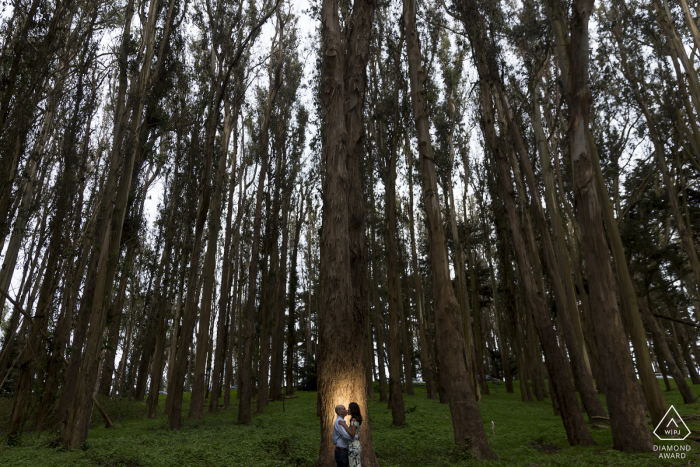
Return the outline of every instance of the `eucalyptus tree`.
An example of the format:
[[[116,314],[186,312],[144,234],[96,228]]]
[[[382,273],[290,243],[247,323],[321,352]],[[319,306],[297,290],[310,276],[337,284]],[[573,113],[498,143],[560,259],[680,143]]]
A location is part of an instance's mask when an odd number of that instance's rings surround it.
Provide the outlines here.
[[[189,415],[190,418],[202,418],[205,394],[205,367],[207,359],[210,336],[210,321],[213,304],[216,258],[223,200],[226,195],[226,170],[232,125],[230,108],[225,103],[228,98],[239,106],[244,90],[241,85],[236,86],[236,76],[242,74],[238,70],[247,66],[252,37],[257,36],[258,32],[254,26],[249,33],[244,25],[243,2],[220,1],[213,6],[203,3],[198,5],[201,31],[203,38],[209,47],[202,51],[202,65],[208,79],[207,121],[205,128],[204,152],[208,173],[214,168],[213,159],[216,155],[219,159],[214,178],[203,180],[207,185],[211,184],[210,192],[205,195],[210,197],[210,201],[204,201],[208,204],[209,214],[207,247],[202,273],[202,302],[199,317],[194,369],[194,377]],[[224,114],[223,131],[220,137],[220,147],[217,152],[216,137],[223,105],[228,111]],[[224,314],[225,310],[219,310],[220,314]]]
[[[281,153],[281,175],[279,180],[282,239],[277,287],[273,313],[270,384],[270,399],[279,401],[282,397],[282,387],[284,380],[283,360],[285,335],[285,311],[289,303],[287,296],[287,278],[290,222],[289,215],[293,210],[292,199],[301,167],[306,138],[305,133],[308,120],[306,109],[298,104],[298,92],[303,72],[303,66],[299,58],[297,50],[299,42],[297,36],[297,28],[293,27],[286,37],[283,70],[285,79],[279,95],[271,129],[272,143]],[[297,264],[290,264],[291,268],[295,268]],[[292,116],[297,120],[292,124]],[[296,109],[296,115],[292,115]]]
[[[238,122],[243,104],[243,95],[247,82],[248,74],[245,69],[249,60],[245,60],[236,68],[233,89],[233,102],[226,98],[224,102],[223,136],[217,181],[227,185],[228,195],[223,254],[221,270],[221,278],[219,302],[219,310],[217,326],[217,335],[214,359],[214,378],[211,378],[212,395],[210,399],[209,412],[218,412],[223,372],[227,361],[227,348],[229,344],[229,330],[226,326],[228,320],[234,320],[236,308],[234,304],[230,307],[231,288],[233,284],[233,278],[237,273],[236,269],[232,267],[231,257],[237,258],[235,252],[238,247],[239,236],[232,240],[233,232],[238,232],[241,218],[244,211],[242,204],[246,197],[241,180],[251,161],[247,158],[241,157],[239,165]],[[233,219],[234,197],[236,183],[240,185],[238,193],[239,201],[235,224],[231,223]],[[233,133],[233,150],[230,158],[228,156],[229,139]],[[212,219],[217,219],[215,209],[212,213]],[[223,382],[230,392],[230,383]],[[228,160],[231,159],[230,169],[227,169]],[[226,177],[225,171],[230,171],[230,176]],[[225,194],[225,189],[222,189],[221,197]]]
[[[456,160],[458,140],[464,130],[462,123],[464,107],[464,64],[465,52],[463,47],[459,47],[453,55],[450,49],[453,44],[444,30],[439,37],[437,55],[444,84],[444,98],[440,103],[436,103],[436,110],[432,119],[436,129],[436,140],[435,155],[440,184],[443,190],[447,216],[449,220],[449,230],[446,231],[448,243],[452,245],[453,265],[457,279],[459,302],[461,310],[466,353],[467,365],[477,400],[481,400],[481,393],[489,394],[489,390],[485,376],[481,340],[480,310],[477,303],[470,297],[469,285],[474,292],[476,280],[473,267],[472,251],[463,248],[457,225],[458,221],[453,186],[453,172],[460,159]],[[439,20],[445,19],[438,15]],[[436,17],[439,12],[433,12]]]
[[[346,30],[342,30],[336,0],[323,0],[320,11],[321,42],[320,92],[323,122],[322,147],[322,162],[325,168],[323,191],[323,221],[321,244],[321,264],[323,313],[320,320],[318,360],[319,410],[322,434],[318,465],[333,465],[332,427],[336,417],[334,410],[336,405],[356,401],[364,414],[368,414],[363,337],[364,332],[365,228],[361,167],[364,136],[363,113],[369,45],[375,6],[375,2],[358,0],[353,3],[351,16],[344,18]],[[377,465],[372,442],[369,415],[364,422],[360,437],[363,446],[362,463],[371,466]]]
[[[19,362],[20,375],[15,390],[15,399],[11,418],[8,438],[13,442],[19,442],[24,415],[31,398],[31,384],[34,372],[34,368],[40,357],[49,322],[52,312],[55,293],[61,279],[61,272],[65,263],[68,259],[66,254],[73,230],[71,224],[76,212],[71,207],[78,188],[77,178],[79,174],[81,152],[79,148],[82,142],[81,135],[90,129],[84,127],[82,117],[86,114],[91,116],[96,91],[90,92],[89,85],[93,84],[81,74],[77,74],[74,100],[67,104],[71,109],[68,113],[70,120],[63,130],[62,145],[58,147],[62,168],[54,190],[53,215],[49,225],[49,238],[45,257],[47,261],[43,279],[38,289],[38,297],[37,308],[33,317],[25,315],[29,334]],[[79,50],[83,52],[83,66],[88,67],[94,58],[95,48],[92,38],[97,17],[98,7],[94,6],[91,11],[81,14],[75,9],[64,11],[59,23],[65,34],[64,38],[68,46],[62,51],[65,55],[59,58],[59,64],[66,66],[71,54]],[[62,358],[62,344],[68,335],[64,332],[59,334],[54,340],[58,347],[53,349],[54,357],[49,359],[49,371],[48,378],[53,378],[57,363],[56,358]],[[78,15],[79,28],[71,32],[64,22],[70,23]],[[40,418],[47,410],[48,399],[40,409]],[[59,316],[59,330],[66,321],[64,312],[62,320]],[[49,382],[49,389],[53,389],[53,383]]]
[[[15,186],[20,184],[20,169],[23,156],[30,141],[29,137],[47,88],[55,77],[62,81],[61,74],[65,75],[70,58],[70,47],[66,48],[66,40],[73,36],[72,43],[76,40],[78,31],[84,32],[85,28],[71,28],[73,20],[85,15],[91,8],[99,8],[100,4],[91,4],[87,2],[33,0],[13,3],[10,15],[3,17],[2,30],[3,37],[0,95],[0,167],[4,167],[0,179],[0,247],[4,247],[17,207],[13,191]],[[56,86],[56,90],[60,90],[62,86]]]
[[[677,276],[687,274],[687,264],[684,259],[682,247],[671,240],[672,232],[668,205],[665,201],[667,194],[652,185],[646,185],[637,201],[628,209],[621,226],[620,233],[628,251],[631,269],[635,270],[635,288],[639,309],[650,331],[658,363],[674,380],[685,403],[697,403],[696,399],[686,380],[686,376],[678,360],[682,355],[674,355],[671,351],[673,340],[665,328],[665,320],[658,318],[674,314],[675,303],[684,301],[681,292],[674,283]],[[629,175],[625,182],[626,188],[630,189],[634,186],[640,186],[648,169],[655,169],[651,163],[640,163]],[[695,365],[691,359],[687,364]],[[674,304],[670,307],[663,302]]]
[[[253,224],[253,240],[248,280],[248,293],[242,335],[242,355],[239,363],[240,367],[239,386],[240,401],[238,415],[238,421],[242,423],[249,423],[251,419],[250,407],[252,394],[253,349],[255,317],[255,303],[257,299],[257,281],[260,246],[260,236],[262,217],[262,206],[265,182],[267,176],[270,153],[269,145],[271,117],[277,95],[281,86],[282,72],[284,63],[282,59],[282,44],[286,18],[277,9],[277,21],[275,29],[275,36],[271,49],[270,60],[268,68],[269,89],[263,101],[260,130],[260,171],[256,193],[256,200]],[[279,9],[279,4],[275,7]]]
[[[99,253],[96,266],[94,294],[89,299],[92,303],[89,320],[90,324],[80,368],[80,374],[74,392],[72,407],[68,414],[64,439],[65,446],[73,449],[83,442],[87,435],[92,404],[92,392],[100,367],[101,342],[107,316],[108,306],[119,256],[109,253],[119,250],[124,222],[128,208],[129,195],[132,190],[132,179],[134,172],[138,172],[145,158],[144,146],[148,149],[148,135],[157,128],[149,119],[153,103],[149,98],[161,80],[168,72],[163,73],[163,63],[166,58],[170,34],[176,15],[174,1],[169,4],[154,1],[150,3],[148,13],[142,20],[141,47],[137,50],[134,58],[142,65],[140,71],[127,68],[130,48],[132,18],[134,14],[134,2],[130,0],[126,5],[119,57],[119,87],[115,112],[113,137],[108,176],[105,183],[102,210],[102,226],[98,235]],[[156,30],[161,11],[166,10],[161,40],[156,48]],[[127,87],[131,90],[127,100]]]
[[[299,357],[298,359],[296,325],[302,321],[301,316],[297,317],[296,313],[297,307],[297,293],[299,282],[299,276],[297,264],[302,227],[310,204],[309,195],[311,182],[302,175],[300,179],[300,188],[294,205],[296,214],[294,221],[294,227],[292,239],[292,252],[290,258],[289,287],[288,305],[289,309],[287,324],[287,338],[285,380],[286,394],[294,394],[297,380]],[[308,112],[304,107],[300,107],[296,117],[299,124],[299,129],[305,129],[308,122]],[[296,135],[297,142],[296,147],[302,146],[301,141],[305,136],[305,130]]]
[[[373,133],[376,135],[380,170],[385,187],[385,212],[386,224],[385,235],[386,257],[386,275],[389,317],[388,329],[389,365],[389,405],[392,410],[392,424],[399,427],[405,423],[405,414],[401,383],[401,363],[399,323],[399,310],[403,299],[399,271],[399,256],[397,240],[397,224],[396,187],[398,151],[403,132],[400,116],[401,66],[401,56],[404,37],[403,30],[398,40],[389,33],[384,35],[388,55],[392,58],[391,67],[380,64],[382,94],[386,96],[384,104],[383,115],[377,115],[381,121]],[[410,373],[405,376],[408,386]],[[391,133],[385,130],[391,124]]]
[[[662,176],[670,216],[693,275],[698,261],[692,234],[692,224],[688,208],[682,214],[680,206],[681,200],[687,202],[688,185],[683,179],[698,171],[693,156],[693,139],[689,134],[685,118],[692,126],[696,119],[692,112],[684,117],[676,110],[683,106],[683,101],[690,107],[682,80],[675,84],[667,65],[661,65],[652,73],[646,72],[644,53],[628,45],[637,37],[644,37],[644,30],[636,24],[644,24],[650,20],[645,9],[636,13],[616,1],[608,11],[601,12],[609,40],[619,62],[619,71],[624,78],[622,86],[626,91],[627,100],[631,101],[645,121],[646,137],[651,140],[654,158]],[[637,296],[638,303],[652,331],[658,351],[672,368],[675,363],[667,360],[670,355],[660,339],[664,336],[655,318],[647,315],[648,307],[646,297]],[[670,368],[687,404],[696,402],[680,373]],[[666,52],[658,37],[651,37],[657,56]],[[641,196],[629,199],[625,211],[633,209]],[[647,179],[642,178],[642,183],[631,193],[642,194]],[[676,148],[684,145],[687,149],[681,162]],[[666,90],[664,98],[659,95],[659,89]],[[675,177],[671,172],[675,165]],[[668,230],[670,225],[664,220]]]
[[[422,286],[418,264],[415,233],[413,180],[415,163],[413,154],[410,144],[408,127],[406,128],[404,141],[404,150],[406,154],[407,162],[406,164],[409,194],[409,201],[406,207],[408,211],[408,224],[410,240],[411,256],[411,262],[416,308],[416,317],[417,321],[421,367],[421,373],[426,385],[426,393],[428,399],[436,399],[434,375],[429,356],[429,349],[431,345],[428,340],[425,319],[425,315],[423,307]]]
[[[638,388],[634,375],[633,364],[627,343],[617,303],[608,245],[603,227],[603,213],[610,210],[610,204],[605,192],[604,185],[596,181],[597,170],[597,149],[589,128],[590,107],[589,70],[589,20],[594,4],[593,0],[575,0],[571,6],[567,53],[559,53],[557,59],[562,74],[563,96],[569,108],[568,138],[577,215],[580,228],[582,245],[589,279],[592,319],[595,332],[613,435],[613,444],[616,449],[627,451],[650,451],[653,445],[642,407],[635,403]],[[549,13],[552,20],[563,17],[560,12]]]
[[[498,50],[494,42],[489,46],[483,39],[486,30],[484,16],[477,16],[476,21],[473,17],[481,14],[477,11],[475,1],[462,6],[461,17],[471,41],[479,75],[493,87],[501,119],[506,120],[515,151],[510,151],[513,171],[521,200],[525,200],[523,183],[519,179],[521,174],[514,156],[516,151],[520,157],[520,164],[530,191],[532,208],[541,237],[545,259],[559,316],[558,322],[564,331],[571,359],[571,367],[577,387],[581,393],[585,408],[590,417],[606,415],[597,396],[591,375],[587,368],[582,340],[577,332],[574,322],[578,320],[578,313],[573,292],[573,285],[565,287],[563,278],[568,267],[568,254],[560,247],[558,259],[541,199],[538,185],[517,117],[514,110],[511,106],[504,86],[499,76],[495,73]],[[546,358],[550,376],[559,404],[563,408],[562,417],[576,417],[571,413],[577,411],[569,397],[564,404],[561,399],[564,395],[559,393],[568,391],[566,382],[559,379],[551,373],[565,371],[565,367],[555,369],[550,363],[551,358]],[[546,353],[557,352],[555,348],[548,349],[552,342],[546,342],[538,326],[540,338]],[[539,261],[537,248],[531,248],[531,260],[534,264]],[[526,3],[523,15],[532,14],[532,5]],[[526,230],[531,243],[533,237],[529,223],[525,222]],[[546,319],[546,314],[537,309],[536,319]],[[527,36],[519,42],[522,49],[528,47]],[[537,281],[540,293],[544,294],[540,277]],[[525,15],[525,20],[531,23],[536,19]],[[489,139],[489,145],[500,144],[494,139]],[[542,272],[533,270],[536,276],[540,276]],[[560,271],[560,265],[565,266],[564,271]],[[570,437],[570,442],[574,442],[575,437]],[[535,67],[538,64],[532,59]],[[521,269],[522,274],[528,273]]]
[[[377,367],[379,386],[379,402],[386,402],[388,398],[385,366],[389,366],[384,350],[388,340],[385,336],[383,322],[383,311],[381,307],[379,286],[381,273],[379,263],[381,257],[377,240],[378,218],[378,209],[375,193],[375,163],[379,162],[383,156],[384,147],[381,140],[380,125],[383,120],[379,118],[380,106],[379,92],[380,88],[378,71],[380,67],[381,52],[384,41],[384,30],[386,25],[383,21],[376,24],[377,34],[373,35],[371,43],[372,49],[369,62],[368,94],[371,93],[368,109],[369,118],[367,124],[368,132],[367,149],[369,156],[369,190],[370,212],[367,224],[370,231],[369,240],[371,278],[372,290],[372,325],[374,329],[374,341],[376,341]],[[382,93],[387,99],[389,93]]]
[[[455,443],[459,446],[464,446],[467,439],[471,440],[469,449],[476,458],[496,458],[488,443],[464,359],[464,336],[460,331],[461,327],[459,305],[450,281],[445,246],[445,238],[437,192],[437,180],[435,170],[435,161],[428,119],[428,111],[424,95],[425,72],[422,66],[421,46],[416,25],[416,3],[409,0],[404,1],[403,16],[406,29],[406,40],[409,70],[410,92],[422,170],[423,199],[430,244],[429,256],[431,265],[435,305],[436,341],[441,374],[440,381],[445,390],[452,415]]]
[[[199,298],[199,289],[193,285],[198,283],[203,230],[211,206],[214,212],[210,218],[210,236],[213,229],[217,236],[210,237],[205,265],[210,274],[203,282],[204,301],[197,345],[193,393],[193,405],[190,409],[190,417],[201,417],[204,394],[203,366],[206,359],[207,336],[214,278],[211,270],[215,256],[223,187],[223,170],[219,171],[216,186],[212,186],[213,160],[218,124],[221,115],[221,106],[224,101],[233,72],[253,42],[259,35],[262,26],[276,10],[277,5],[266,4],[259,17],[255,10],[244,12],[243,2],[231,3],[222,1],[216,3],[212,10],[209,3],[200,5],[198,16],[206,44],[210,46],[202,56],[203,67],[210,80],[207,93],[204,153],[205,163],[199,190],[196,225],[186,300],[184,305],[182,331],[178,344],[173,370],[173,404],[169,414],[170,429],[179,429],[181,424],[182,387],[181,383],[187,370],[188,355],[195,323]],[[211,205],[212,191],[216,196],[215,203]],[[228,135],[224,149],[228,149]]]

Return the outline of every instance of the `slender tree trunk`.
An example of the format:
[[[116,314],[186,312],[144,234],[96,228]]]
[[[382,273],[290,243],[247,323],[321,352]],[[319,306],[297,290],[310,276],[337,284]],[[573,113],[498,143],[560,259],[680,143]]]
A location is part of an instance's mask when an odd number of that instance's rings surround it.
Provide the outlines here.
[[[230,394],[231,384],[234,384],[233,352],[234,342],[239,351],[237,361],[240,364],[240,339],[234,339],[236,328],[240,334],[241,313],[240,306],[243,284],[243,276],[244,267],[239,252],[241,231],[240,223],[243,217],[243,213],[245,209],[243,204],[247,187],[244,189],[242,170],[238,175],[239,181],[239,198],[235,225],[235,229],[228,229],[235,232],[235,237],[233,243],[233,252],[234,264],[232,275],[235,280],[233,287],[234,292],[233,296],[233,300],[230,304],[230,320],[228,332],[228,340],[227,351],[225,359],[225,377],[224,406],[227,408],[230,404]],[[241,148],[244,148],[244,134],[242,131]],[[234,149],[234,154],[238,153]],[[227,237],[231,234],[228,232]]]
[[[596,177],[596,185],[603,199],[601,203],[618,279],[620,284],[623,321],[632,339],[637,365],[647,402],[655,426],[659,424],[666,412],[666,404],[651,366],[650,358],[639,310],[635,310],[638,302],[634,290],[618,228],[612,210],[600,169],[596,149],[592,148],[591,157]],[[671,207],[681,240],[695,273],[695,263],[699,265],[697,255],[680,213],[678,205],[678,195],[675,191],[675,186],[671,180],[665,161],[665,156],[653,118],[639,90],[637,81],[631,73],[628,67],[626,52],[620,41],[620,36],[616,36],[620,50],[622,72],[631,84],[634,97],[644,114],[655,151],[656,158],[661,170],[668,192]],[[700,285],[700,275],[695,274],[696,280]]]
[[[189,256],[189,241],[191,230],[190,226],[195,214],[190,211],[189,219],[185,228],[184,238],[182,244],[182,250],[180,260],[180,270],[177,300],[176,298],[175,312],[171,329],[170,344],[168,359],[168,371],[166,388],[167,396],[166,400],[165,413],[170,415],[174,399],[175,388],[174,387],[174,376],[176,368],[176,356],[178,344],[178,339],[181,332],[180,320],[183,306],[183,296],[185,285],[185,278],[190,274],[186,267]]]
[[[392,422],[396,427],[405,424],[405,415],[401,384],[401,360],[399,332],[399,307],[402,301],[400,282],[400,278],[398,274],[398,266],[396,233],[396,173],[398,134],[397,128],[392,136],[389,160],[387,162],[387,171],[385,195],[387,224],[386,235],[386,250],[387,260],[386,264],[389,305],[389,385],[390,391],[389,406],[392,412]],[[394,99],[395,112],[394,116],[395,122],[398,122],[398,86],[395,86]],[[398,51],[396,59],[397,63],[400,56]],[[398,47],[399,52],[402,47]]]
[[[659,357],[659,365],[663,368],[665,363],[666,367],[673,378],[686,404],[691,404],[697,402],[680,369],[672,355],[667,342],[665,332],[659,324],[656,317],[650,311],[647,298],[637,295],[638,305],[647,322],[652,333],[653,341]]]
[[[159,275],[156,280],[154,308],[157,312],[155,331],[156,337],[154,356],[151,372],[148,400],[149,418],[153,419],[157,418],[157,411],[165,353],[166,330],[166,312],[169,300],[167,299],[171,274],[169,270],[175,223],[175,209],[178,193],[178,163],[176,162],[171,188],[170,210],[167,226],[164,233],[165,240]],[[161,275],[165,275],[165,280],[161,282]]]
[[[245,310],[245,320],[242,331],[242,354],[240,364],[239,388],[240,400],[238,416],[238,422],[249,424],[251,418],[250,406],[252,394],[252,369],[255,311],[255,303],[257,296],[257,280],[260,245],[260,236],[262,213],[263,194],[269,156],[269,151],[263,150],[260,172],[258,182],[253,227],[253,240],[251,258],[248,277],[249,282],[247,302]],[[267,118],[265,124],[269,129],[269,123]]]
[[[436,395],[433,372],[431,366],[428,353],[428,343],[423,315],[421,287],[421,282],[418,267],[415,235],[414,212],[413,189],[413,155],[410,146],[410,142],[408,138],[408,129],[406,129],[405,136],[405,150],[407,158],[407,165],[409,188],[409,197],[408,212],[411,248],[411,261],[414,285],[416,309],[416,315],[418,323],[421,366],[421,374],[426,384],[427,399],[436,399]]]
[[[498,289],[498,285],[495,278],[494,270],[491,258],[491,248],[489,244],[487,244],[486,249],[487,262],[488,262],[492,287],[494,298],[494,312],[496,319],[498,346],[500,351],[501,359],[504,375],[504,379],[506,388],[506,392],[510,393],[514,392],[510,367],[509,352],[504,334],[503,325],[500,316],[500,306]]]
[[[429,238],[429,254],[433,279],[433,292],[435,301],[436,337],[438,357],[441,362],[440,385],[444,386],[451,411],[455,442],[459,446],[464,446],[468,437],[471,441],[469,449],[474,457],[478,459],[485,458],[494,459],[495,455],[489,446],[484,428],[470,381],[468,371],[463,358],[465,341],[461,329],[459,305],[456,299],[450,280],[448,268],[448,260],[445,254],[445,240],[437,193],[437,181],[428,120],[428,110],[424,95],[424,84],[427,74],[422,68],[421,50],[416,23],[416,3],[406,0],[403,5],[409,70],[410,91],[422,169],[423,194]]]
[[[278,401],[282,399],[283,367],[284,336],[285,324],[285,312],[287,301],[287,296],[286,292],[287,286],[287,262],[289,235],[289,196],[292,193],[283,193],[282,208],[282,244],[280,256],[280,263],[278,275],[279,279],[276,292],[277,296],[275,300],[275,319],[271,330],[273,339],[271,359],[270,399]]]
[[[412,339],[410,329],[410,313],[407,313],[405,310],[410,308],[408,304],[404,305],[402,289],[403,289],[401,271],[404,270],[404,262],[400,259],[401,268],[397,274],[399,286],[398,288],[399,296],[398,309],[399,315],[403,356],[404,370],[404,377],[407,395],[415,395],[413,384],[411,348],[412,348]],[[399,248],[404,251],[399,242]],[[407,299],[409,305],[411,300]]]
[[[372,253],[371,262],[372,266],[373,302],[373,323],[375,331],[375,336],[377,348],[377,359],[378,365],[380,402],[387,402],[387,385],[384,361],[384,343],[380,310],[379,293],[378,286],[379,282],[377,260],[376,229],[375,231],[376,222],[375,218],[376,214],[376,210],[374,192],[374,173],[370,169],[370,193],[372,214],[371,241],[371,249]]]
[[[21,187],[22,197],[18,213],[13,226],[12,232],[0,272],[0,291],[8,292],[17,261],[18,254],[22,241],[26,234],[26,224],[32,213],[31,206],[34,199],[34,190],[36,183],[36,171],[38,164],[37,155],[31,154],[35,157],[30,158],[26,165],[25,172],[25,180]],[[6,297],[0,294],[0,314],[4,312]],[[41,134],[48,133],[47,128]],[[4,317],[0,316],[1,322]],[[50,121],[50,117],[45,117]]]
[[[466,228],[466,239],[469,276],[471,292],[471,309],[473,313],[474,345],[473,359],[477,365],[471,373],[479,376],[479,389],[485,394],[490,394],[486,378],[486,374],[484,366],[484,345],[482,321],[476,270],[474,253],[471,248],[471,236],[469,228],[467,225],[466,208],[464,220]],[[450,183],[450,207],[456,215],[456,206],[454,206],[454,197],[452,188]],[[478,387],[476,390],[479,401],[481,399]],[[466,274],[463,269],[463,277]],[[464,279],[466,284],[466,276]],[[465,295],[467,289],[465,287]]]
[[[475,334],[472,323],[472,315],[476,316],[472,312],[467,284],[465,264],[463,251],[461,243],[459,239],[456,221],[456,211],[454,205],[454,197],[450,196],[451,190],[451,180],[444,189],[445,200],[450,219],[450,225],[454,248],[454,267],[457,279],[459,295],[459,302],[462,318],[462,322],[465,345],[465,356],[467,363],[467,367],[477,402],[481,400],[481,387],[479,381],[479,366],[483,369],[483,365],[479,365],[478,360],[479,360],[477,347],[481,344],[474,342],[474,336]],[[455,158],[452,150],[451,159]]]
[[[578,404],[567,363],[559,345],[546,305],[541,278],[541,272],[536,276],[532,268],[532,261],[538,260],[536,248],[531,245],[528,251],[517,214],[508,161],[496,134],[490,86],[483,78],[481,84],[482,110],[484,114],[484,132],[487,145],[493,154],[498,172],[498,179],[511,233],[518,266],[531,311],[532,316],[544,353],[550,380],[559,406],[566,431],[568,440],[571,445],[593,445],[594,441],[586,426]],[[473,47],[475,52],[475,61],[480,74],[484,74],[487,61],[484,48],[477,45],[482,39],[476,39],[477,34],[472,34]],[[471,4],[471,10],[465,10],[466,15],[476,8]],[[513,164],[513,169],[517,176],[517,166]],[[539,361],[539,350],[536,354]],[[523,195],[524,189],[519,187]]]
[[[614,448],[623,451],[650,451],[653,444],[642,407],[637,404],[636,387],[632,360],[618,309],[613,287],[614,281],[603,226],[601,208],[597,191],[591,153],[594,145],[589,133],[590,90],[588,84],[588,66],[589,52],[588,23],[593,7],[593,0],[575,0],[572,7],[569,55],[570,71],[565,78],[569,83],[566,96],[570,111],[569,140],[576,204],[591,292],[591,312],[606,389],[606,399],[610,416]]]
[[[59,280],[61,270],[60,266],[64,261],[65,250],[68,245],[71,231],[69,218],[72,203],[77,186],[78,153],[75,147],[80,124],[78,117],[83,103],[84,91],[82,75],[79,76],[73,112],[66,132],[61,150],[64,168],[56,185],[55,212],[50,225],[50,238],[46,253],[47,259],[46,268],[39,292],[39,299],[34,317],[24,316],[28,323],[29,334],[25,348],[21,354],[19,372],[20,376],[15,389],[15,401],[10,419],[8,441],[14,444],[20,441],[24,415],[31,398],[31,384],[34,373],[34,367],[39,359],[44,347],[43,343],[50,318],[54,296]],[[59,317],[59,325],[66,322]],[[60,347],[54,351],[61,351]]]
[[[229,121],[225,120],[222,141],[223,152],[219,159],[219,163],[211,192],[211,201],[209,213],[207,251],[206,251],[202,275],[202,301],[198,327],[197,342],[195,356],[193,385],[188,418],[203,419],[205,387],[205,375],[209,341],[208,333],[210,325],[214,289],[216,261],[222,204],[222,200],[226,195],[225,175],[229,140],[231,128]],[[220,101],[213,97],[209,110],[210,114],[206,132],[205,158],[208,162],[213,158],[216,132],[220,110]],[[217,76],[216,89],[223,85]],[[208,179],[204,182],[210,184]]]
[[[187,284],[187,294],[185,300],[182,319],[182,327],[176,348],[174,364],[172,368],[171,386],[168,399],[172,399],[172,404],[170,408],[168,422],[171,430],[179,430],[181,426],[183,389],[183,382],[189,372],[187,363],[191,361],[190,352],[197,313],[199,290],[198,272],[202,247],[202,239],[211,197],[211,183],[212,161],[210,156],[205,158],[205,169],[200,181],[198,189],[198,199],[194,238],[190,260],[190,265]],[[193,140],[197,141],[196,134],[200,128],[195,124]]]
[[[251,419],[250,408],[250,400],[252,396],[252,364],[255,314],[254,309],[257,296],[257,280],[258,258],[260,247],[260,238],[262,207],[262,199],[269,156],[269,130],[271,114],[276,96],[281,86],[282,61],[280,56],[276,68],[270,74],[270,90],[261,133],[261,166],[257,190],[253,230],[253,244],[249,275],[248,298],[246,308],[243,338],[243,351],[240,369],[240,377],[239,392],[241,399],[239,406],[238,421],[242,423],[249,423]],[[277,28],[281,41],[282,26],[278,20]],[[279,53],[282,54],[282,47],[279,45]],[[257,383],[263,386],[263,380]]]
[[[118,251],[121,244],[122,229],[128,205],[129,194],[137,155],[141,158],[142,118],[147,93],[154,84],[163,57],[160,53],[153,69],[152,62],[155,50],[155,27],[160,5],[153,2],[149,8],[148,21],[144,26],[144,63],[135,85],[136,98],[132,108],[122,107],[123,101],[119,99],[116,111],[114,144],[110,164],[110,172],[104,192],[109,196],[116,190],[116,197],[114,203],[108,203],[103,221],[104,231],[100,243],[100,250],[94,299],[90,319],[90,329],[77,385],[72,409],[69,414],[63,443],[73,450],[87,438],[92,402],[91,392],[98,374],[100,362],[100,348],[106,320],[107,303],[110,296],[119,255],[110,255],[110,252]],[[133,13],[133,0],[128,5],[120,55],[120,97],[124,95],[126,84],[126,50]],[[134,146],[125,155],[124,160],[120,161],[123,125],[130,110],[134,110],[131,116],[131,134],[135,136]],[[168,39],[169,29],[172,19],[172,1],[165,23],[163,45]],[[122,166],[122,176],[117,186],[117,168]]]
[[[229,307],[229,301],[231,282],[231,275],[229,271],[231,264],[230,256],[232,228],[233,195],[235,185],[237,181],[234,175],[237,169],[237,152],[238,144],[237,135],[238,107],[234,108],[232,115],[230,105],[225,103],[224,129],[222,147],[224,156],[228,154],[229,139],[232,129],[234,134],[233,140],[234,144],[233,155],[233,161],[231,167],[231,175],[228,181],[229,194],[226,220],[225,239],[221,277],[221,287],[219,301],[219,316],[217,326],[217,333],[216,352],[214,368],[214,374],[218,376],[212,382],[212,396],[210,400],[209,412],[218,412],[218,403],[221,391],[221,386],[218,375],[226,368],[226,357],[229,353],[226,324],[229,308],[234,309],[236,307]],[[225,167],[225,163],[220,163],[220,170]],[[244,194],[239,192],[239,199],[243,198]],[[226,390],[230,392],[230,384]],[[226,191],[222,189],[222,196]],[[226,386],[226,377],[223,382]],[[221,156],[224,160],[228,158]]]
[[[576,330],[574,322],[578,317],[578,311],[573,294],[573,285],[566,289],[562,278],[565,274],[570,280],[570,274],[564,272],[568,270],[568,254],[560,248],[560,257],[557,258],[539,193],[533,169],[518,126],[514,120],[513,114],[503,88],[499,94],[510,129],[514,139],[532,196],[532,205],[541,236],[546,261],[557,307],[560,312],[559,319],[567,344],[571,361],[571,366],[576,386],[579,390],[584,407],[590,417],[605,416],[605,412],[595,389],[582,346],[583,342]],[[553,224],[558,224],[557,211],[553,210],[554,204],[550,201],[547,207],[552,206],[552,213]],[[538,146],[541,158],[543,155],[543,141]],[[555,228],[555,237],[562,233]],[[537,134],[540,138],[544,136],[540,130]],[[534,122],[539,122],[536,114]],[[560,270],[560,264],[566,268]]]
[[[295,228],[294,232],[292,253],[290,262],[289,287],[289,307],[287,351],[286,386],[286,394],[293,394],[295,391],[296,382],[294,378],[296,338],[295,326],[297,321],[296,312],[296,292],[298,283],[297,260],[301,229],[305,215],[305,209],[306,193],[301,192],[299,202],[299,212],[295,221]]]

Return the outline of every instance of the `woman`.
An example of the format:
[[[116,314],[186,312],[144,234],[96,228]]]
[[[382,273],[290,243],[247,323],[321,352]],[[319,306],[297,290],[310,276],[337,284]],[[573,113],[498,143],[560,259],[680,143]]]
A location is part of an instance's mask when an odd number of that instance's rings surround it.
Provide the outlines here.
[[[359,440],[354,439],[356,435],[358,435],[363,420],[359,406],[356,402],[351,402],[348,407],[351,417],[350,426],[343,424],[343,426],[353,440],[353,441],[349,443],[348,448],[349,467],[361,467],[361,445]]]

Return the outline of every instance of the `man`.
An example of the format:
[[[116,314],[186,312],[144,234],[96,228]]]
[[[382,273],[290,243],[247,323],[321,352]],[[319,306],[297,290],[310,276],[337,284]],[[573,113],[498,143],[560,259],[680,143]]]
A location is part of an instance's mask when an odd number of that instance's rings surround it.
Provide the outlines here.
[[[335,413],[337,414],[337,418],[334,424],[333,433],[333,442],[336,447],[335,450],[335,460],[338,467],[349,467],[348,450],[348,444],[353,440],[345,428],[347,427],[344,417],[347,416],[348,412],[344,405],[337,405],[335,408]],[[355,439],[359,439],[359,435],[355,435]]]

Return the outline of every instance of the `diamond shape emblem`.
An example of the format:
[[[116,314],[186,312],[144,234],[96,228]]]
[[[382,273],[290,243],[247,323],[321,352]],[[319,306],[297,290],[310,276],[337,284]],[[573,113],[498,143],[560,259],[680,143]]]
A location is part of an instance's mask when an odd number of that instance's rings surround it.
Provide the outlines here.
[[[656,427],[653,433],[656,435],[659,440],[670,441],[681,441],[686,439],[691,434],[689,429],[673,405],[672,404],[661,421]]]

